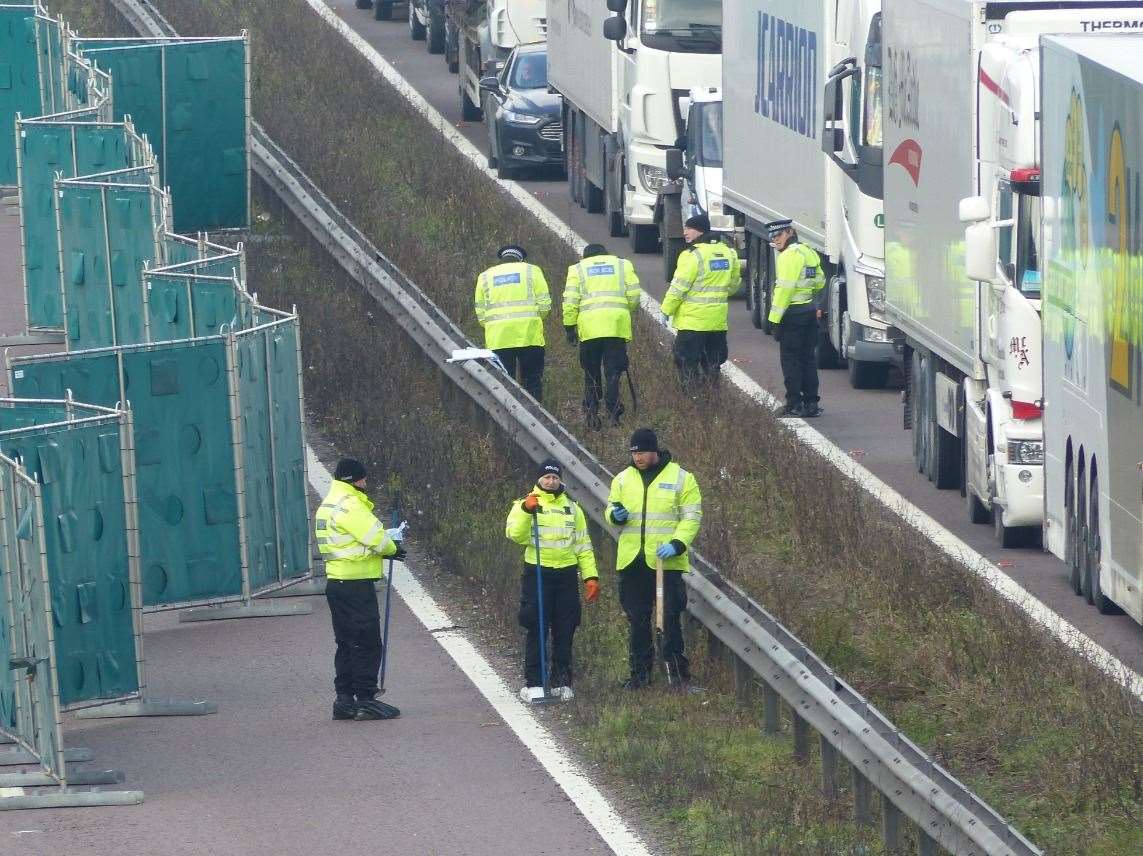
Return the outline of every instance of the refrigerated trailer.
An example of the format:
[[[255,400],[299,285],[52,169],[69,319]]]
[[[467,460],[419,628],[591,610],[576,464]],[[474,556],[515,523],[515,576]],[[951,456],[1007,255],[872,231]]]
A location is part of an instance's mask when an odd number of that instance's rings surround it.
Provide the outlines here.
[[[1143,35],[1113,36],[1046,36],[1041,50],[1043,183],[1044,410],[1046,542],[1048,549],[1067,564],[1073,589],[1104,613],[1123,608],[1137,623],[1143,620],[1143,308]]]
[[[969,517],[975,522],[992,522],[1001,545],[1010,546],[1039,535],[1044,516],[1041,276],[1037,243],[1040,232],[1039,83],[1039,39],[1045,33],[1110,32],[1117,25],[1140,26],[1143,2],[987,2],[983,0],[888,0],[883,11],[886,262],[887,317],[902,346],[905,374],[904,421],[913,431],[913,453],[918,467],[940,488],[963,488]]]
[[[848,361],[851,382],[856,388],[883,386],[895,354],[884,317],[884,252],[881,192],[881,97],[880,0],[740,0],[725,6],[723,70],[724,147],[723,205],[745,232],[747,264],[747,308],[756,327],[763,329],[770,304],[775,266],[765,227],[768,221],[791,218],[801,240],[821,254],[828,282],[828,299],[818,347],[819,364],[826,368]]]

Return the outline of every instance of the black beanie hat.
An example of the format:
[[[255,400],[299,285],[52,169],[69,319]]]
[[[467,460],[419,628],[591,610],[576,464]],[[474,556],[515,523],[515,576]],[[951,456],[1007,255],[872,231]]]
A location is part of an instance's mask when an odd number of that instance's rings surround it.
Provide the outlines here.
[[[582,251],[582,258],[585,259],[596,256],[607,255],[607,248],[601,244],[595,243],[587,244]]]
[[[354,459],[347,458],[339,460],[334,473],[334,479],[351,483],[361,480],[367,476],[367,472],[363,464]]]
[[[542,477],[550,474],[555,475],[562,480],[562,468],[558,461],[554,458],[549,457],[540,463],[539,467],[539,471],[537,475],[537,481]]]
[[[710,231],[711,227],[710,219],[708,215],[704,213],[689,217],[685,223],[686,227],[695,229],[705,233]]]
[[[659,452],[657,437],[654,431],[649,428],[641,428],[634,431],[630,439],[629,452]]]

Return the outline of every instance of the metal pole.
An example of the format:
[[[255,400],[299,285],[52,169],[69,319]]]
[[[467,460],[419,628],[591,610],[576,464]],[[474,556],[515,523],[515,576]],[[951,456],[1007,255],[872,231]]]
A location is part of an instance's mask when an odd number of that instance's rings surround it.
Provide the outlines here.
[[[107,278],[107,288],[111,326],[111,345],[119,345],[118,321],[116,307],[116,303],[111,266],[111,250],[110,227],[108,219],[107,196],[107,187],[100,187],[100,194],[103,224],[105,270]]]
[[[794,744],[793,755],[796,762],[800,764],[807,763],[809,756],[809,726],[806,720],[800,716],[797,710],[791,709],[792,720],[793,724]]]
[[[53,182],[52,195],[52,202],[56,224],[56,256],[58,269],[57,284],[61,301],[61,327],[65,331],[64,340],[64,353],[70,352],[70,334],[67,321],[68,306],[65,281],[63,244],[60,206],[61,192],[59,184],[63,175],[57,171]]]
[[[32,500],[34,504],[39,548],[40,583],[43,593],[44,617],[48,639],[48,649],[47,654],[51,686],[50,692],[54,708],[55,731],[53,764],[61,786],[66,785],[66,767],[62,731],[61,708],[58,685],[58,668],[55,655],[54,627],[46,548],[46,536],[41,488],[38,482],[32,482]]]
[[[264,353],[264,380],[266,391],[270,460],[270,500],[273,506],[274,516],[275,552],[278,582],[282,581],[282,550],[280,508],[278,491],[279,481],[278,459],[276,448],[275,413],[274,415],[275,403],[271,379],[273,375],[270,339],[275,331],[267,330],[256,335],[263,337]]]
[[[231,413],[231,431],[235,470],[234,474],[238,521],[238,533],[240,548],[241,583],[242,587],[241,597],[244,605],[251,605],[251,594],[249,568],[245,473],[245,458],[242,422],[241,402],[237,364],[237,338],[233,330],[228,329],[226,335],[226,357]]]
[[[778,693],[767,681],[762,684],[763,696],[763,731],[767,734],[776,734],[781,730],[780,711],[780,697]]]
[[[744,703],[748,700],[753,681],[752,676],[752,671],[743,659],[737,656],[733,656],[733,667],[734,685],[736,698],[739,703]]]
[[[882,793],[881,797],[882,809],[882,836],[885,849],[891,853],[899,852],[901,845],[901,813],[886,795]]]
[[[20,202],[19,207],[19,225],[22,272],[23,276],[24,320],[24,329],[26,333],[30,331],[30,307],[28,299],[28,290],[27,239],[26,233],[25,212],[26,197],[23,176],[23,150],[24,132],[21,127],[23,123],[20,113],[17,113],[14,120],[15,146],[18,194]]]
[[[854,793],[854,821],[857,826],[870,826],[873,822],[871,803],[872,788],[869,779],[855,766],[851,765]]]
[[[297,373],[297,394],[299,410],[299,419],[301,446],[300,450],[302,463],[303,479],[301,487],[304,495],[308,498],[309,483],[308,474],[308,457],[306,453],[304,388],[303,383],[303,369],[300,327],[300,323],[297,316],[297,308],[295,303],[292,307],[293,321],[293,328],[295,332],[296,365]],[[314,527],[308,524],[307,514],[307,570],[312,576],[313,568],[313,557],[315,552],[314,535]]]
[[[823,793],[830,802],[837,800],[839,794],[838,781],[838,753],[835,747],[822,734],[819,739],[820,743]]]
[[[123,410],[120,420],[120,448],[123,482],[127,548],[128,584],[131,601],[132,623],[136,646],[137,679],[140,697],[146,692],[145,661],[143,646],[143,601],[141,571],[141,553],[133,426],[133,413],[128,402],[124,401],[120,403]]]

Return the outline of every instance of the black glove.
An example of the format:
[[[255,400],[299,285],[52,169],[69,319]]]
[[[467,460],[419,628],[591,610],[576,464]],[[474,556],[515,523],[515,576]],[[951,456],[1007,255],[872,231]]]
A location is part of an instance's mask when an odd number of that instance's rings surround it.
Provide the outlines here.
[[[391,558],[402,561],[407,557],[407,552],[404,548],[402,542],[398,541],[399,542],[394,542],[397,548],[396,553]]]
[[[577,327],[573,325],[569,326],[565,326],[565,332],[568,344],[575,346],[578,342]]]
[[[773,334],[775,330],[775,326],[768,318],[764,318],[762,325],[762,329],[765,334]]]

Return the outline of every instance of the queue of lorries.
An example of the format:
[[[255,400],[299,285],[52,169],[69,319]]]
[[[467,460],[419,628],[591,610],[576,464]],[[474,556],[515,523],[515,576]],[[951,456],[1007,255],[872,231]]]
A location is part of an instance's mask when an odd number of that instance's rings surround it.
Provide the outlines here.
[[[489,163],[507,177],[521,168],[554,164],[566,171],[570,194],[585,209],[604,214],[612,237],[628,236],[635,252],[662,252],[667,277],[682,246],[682,222],[703,211],[744,256],[746,311],[764,329],[775,264],[764,226],[786,217],[826,261],[827,295],[819,345],[819,366],[845,367],[854,388],[884,387],[893,369],[903,380],[903,427],[912,431],[914,462],[938,488],[962,490],[971,521],[992,524],[1003,547],[1038,540],[1066,564],[1073,588],[1104,613],[1121,609],[1143,621],[1143,0],[1073,0],[409,0],[410,31],[456,70],[463,117],[489,122]],[[543,83],[523,74],[528,55],[547,59]]]

